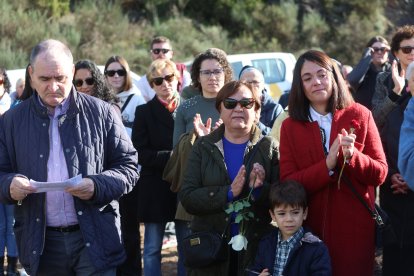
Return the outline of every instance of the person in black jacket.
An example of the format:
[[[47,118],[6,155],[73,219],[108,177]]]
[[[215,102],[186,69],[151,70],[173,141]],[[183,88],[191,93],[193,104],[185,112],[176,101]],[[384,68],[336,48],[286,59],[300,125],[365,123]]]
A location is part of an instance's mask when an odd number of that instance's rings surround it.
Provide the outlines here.
[[[177,197],[170,189],[170,184],[162,179],[163,170],[170,157],[172,149],[174,124],[174,112],[181,100],[177,91],[177,83],[180,75],[173,62],[166,59],[156,59],[150,66],[148,74],[151,86],[156,94],[150,101],[143,105],[137,107],[135,114],[135,119],[132,131],[132,141],[140,156],[139,163],[142,167],[141,172],[141,177],[137,184],[138,204],[138,220],[145,224],[144,249],[143,253],[144,267],[144,275],[156,276],[161,274],[161,250],[166,223],[174,220],[176,211]],[[179,270],[183,268],[179,266]]]
[[[399,145],[400,131],[402,123],[404,119],[404,111],[409,101],[412,97],[410,93],[406,93],[401,96],[401,104],[396,106],[386,117],[385,123],[381,132],[381,137],[388,164],[389,170],[386,180],[380,189],[380,202],[381,206],[387,213],[390,218],[393,228],[397,237],[395,241],[383,244],[383,275],[414,275],[414,267],[411,262],[414,258],[414,192],[410,190],[405,180],[400,173],[398,166]],[[406,78],[411,85],[410,90],[414,90],[414,62],[407,67]]]
[[[366,45],[363,56],[359,62],[347,76],[348,82],[353,90],[355,101],[365,106],[371,110],[372,106],[371,102],[375,89],[377,73],[381,72],[390,71],[389,54],[390,47],[388,41],[381,36],[373,36]]]
[[[303,222],[307,216],[307,198],[305,189],[301,184],[293,180],[288,180],[279,184],[272,184],[269,195],[271,208],[269,211],[273,221],[279,226],[273,232],[266,236],[260,241],[253,266],[246,270],[251,276],[256,275],[266,276],[269,275],[290,275],[294,276],[299,275],[303,276],[310,275],[332,275],[331,264],[327,247],[320,239],[312,234],[309,230],[302,227]]]

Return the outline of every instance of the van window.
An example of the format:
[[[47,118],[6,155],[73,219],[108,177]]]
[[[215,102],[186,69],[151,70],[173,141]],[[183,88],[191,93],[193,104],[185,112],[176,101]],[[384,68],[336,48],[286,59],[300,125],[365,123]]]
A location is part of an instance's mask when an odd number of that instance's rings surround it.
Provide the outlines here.
[[[243,67],[243,66],[242,62],[232,62],[231,65],[233,70],[234,78],[235,79],[237,80],[239,77],[240,72]]]
[[[286,67],[282,59],[277,59],[271,58],[273,59],[260,59],[252,60],[252,62],[253,66],[257,68],[261,68],[264,72],[265,83],[272,83],[281,82],[285,80]]]

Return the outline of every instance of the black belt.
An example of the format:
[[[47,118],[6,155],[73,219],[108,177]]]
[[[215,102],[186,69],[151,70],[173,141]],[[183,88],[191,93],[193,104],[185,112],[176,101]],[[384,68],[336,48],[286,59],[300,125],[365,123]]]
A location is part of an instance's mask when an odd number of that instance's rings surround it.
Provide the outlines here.
[[[64,227],[59,227],[47,226],[46,229],[47,230],[61,232],[67,233],[68,232],[72,232],[80,230],[80,228],[79,224],[75,224],[77,225],[72,225]]]

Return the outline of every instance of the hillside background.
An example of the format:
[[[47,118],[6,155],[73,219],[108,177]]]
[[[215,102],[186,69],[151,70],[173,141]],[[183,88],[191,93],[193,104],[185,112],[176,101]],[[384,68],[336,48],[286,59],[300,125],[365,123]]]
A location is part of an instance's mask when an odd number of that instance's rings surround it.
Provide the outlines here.
[[[210,47],[218,47],[230,54],[255,52],[278,51],[291,52],[297,56],[307,49],[314,48],[324,50],[331,56],[345,64],[356,65],[367,42],[373,35],[382,35],[390,40],[396,27],[406,24],[414,24],[414,0],[399,1],[395,0],[278,0],[171,0],[43,0],[0,0],[0,65],[8,69],[24,68],[27,64],[30,51],[35,44],[47,38],[55,38],[66,42],[72,50],[76,60],[87,58],[103,65],[111,55],[122,55],[127,59],[133,71],[142,75],[150,64],[149,43],[154,35],[164,35],[172,40],[175,55],[174,60],[181,61],[191,60],[198,53]]]

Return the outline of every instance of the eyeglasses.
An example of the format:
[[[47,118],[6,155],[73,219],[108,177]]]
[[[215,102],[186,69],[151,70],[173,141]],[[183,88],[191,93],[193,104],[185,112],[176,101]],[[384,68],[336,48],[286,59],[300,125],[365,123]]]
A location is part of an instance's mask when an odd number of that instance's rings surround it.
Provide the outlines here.
[[[211,77],[211,75],[217,76],[215,77],[221,76],[221,75],[224,71],[221,67],[220,69],[208,70],[200,70],[200,75],[207,78]]]
[[[76,87],[79,87],[83,86],[84,81],[87,85],[89,85],[90,86],[94,84],[94,82],[95,82],[93,78],[86,78],[85,80],[79,79],[74,80],[73,82]]]
[[[161,51],[163,54],[167,54],[170,50],[171,52],[171,49],[157,48],[151,50],[152,53],[157,55],[160,54]]]
[[[250,81],[245,81],[245,83],[255,86],[259,86],[261,82],[256,80],[252,80]]]
[[[154,78],[151,80],[154,84],[158,86],[162,84],[164,80],[165,80],[170,83],[175,79],[175,75],[173,74],[169,74],[171,75],[167,75],[164,77],[158,77]]]
[[[410,46],[403,46],[405,47],[400,47],[401,51],[405,54],[409,54],[413,51],[411,50],[414,50],[414,47]]]
[[[239,101],[231,98],[227,98],[223,100],[223,104],[226,109],[234,109],[237,105],[239,103],[241,107],[248,109],[250,109],[254,106],[255,100],[252,98],[244,98],[240,100]]]
[[[105,71],[105,75],[106,75],[110,77],[112,77],[116,74],[121,77],[126,75],[126,70],[121,69],[119,70],[109,70]]]
[[[387,52],[390,50],[388,48],[384,47],[376,48],[378,47],[374,47],[372,48],[374,52]]]

